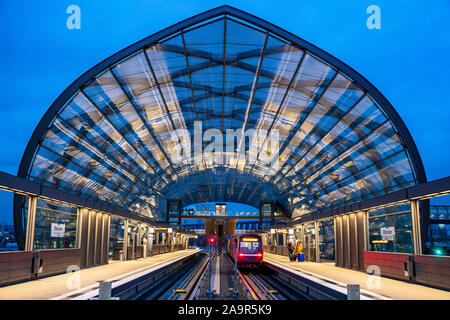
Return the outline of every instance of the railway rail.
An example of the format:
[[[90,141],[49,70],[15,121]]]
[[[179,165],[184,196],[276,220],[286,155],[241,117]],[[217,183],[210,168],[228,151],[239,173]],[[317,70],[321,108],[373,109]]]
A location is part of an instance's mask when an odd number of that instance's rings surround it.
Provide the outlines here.
[[[257,268],[238,268],[236,284],[235,283],[234,262],[228,254],[218,256],[214,254],[210,260],[207,252],[201,251],[193,255],[172,263],[163,268],[138,277],[113,288],[111,296],[119,299],[144,300],[215,300],[219,299],[252,300],[347,300],[347,294],[344,289],[287,268],[269,261],[265,261]],[[212,279],[217,290],[211,290]],[[213,268],[209,268],[209,263],[215,267],[213,273]]]
[[[198,283],[203,276],[208,265],[208,260],[207,255],[204,253],[194,257],[185,264],[174,270],[171,273],[161,277],[147,286],[138,290],[135,294],[129,297],[129,299],[136,300],[185,300],[192,299],[192,295]]]
[[[308,298],[298,289],[290,287],[288,283],[274,273],[272,269],[264,265],[261,266],[261,267],[255,270],[239,270],[238,273],[254,300],[307,300]]]

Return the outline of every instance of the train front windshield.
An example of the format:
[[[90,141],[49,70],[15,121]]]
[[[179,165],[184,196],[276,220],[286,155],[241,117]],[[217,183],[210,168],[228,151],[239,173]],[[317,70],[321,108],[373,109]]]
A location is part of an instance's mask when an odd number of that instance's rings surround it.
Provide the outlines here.
[[[246,239],[248,238],[242,238],[240,244],[240,251],[243,252],[254,252],[261,249],[261,247],[260,243],[257,238],[252,238]]]

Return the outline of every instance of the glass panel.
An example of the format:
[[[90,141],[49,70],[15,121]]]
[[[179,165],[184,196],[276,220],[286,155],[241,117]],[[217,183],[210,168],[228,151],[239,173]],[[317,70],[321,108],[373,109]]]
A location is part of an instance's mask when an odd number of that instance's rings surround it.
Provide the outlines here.
[[[123,254],[124,236],[124,219],[116,217],[110,217],[110,230],[109,245],[108,260],[123,260],[124,252]]]
[[[403,204],[375,210],[369,211],[368,219],[369,237],[369,251],[393,252],[404,253],[413,253],[412,228],[411,207],[409,203]]]
[[[76,248],[77,244],[76,234],[77,232],[77,208],[49,201],[37,199],[36,220],[34,238],[34,244],[33,248],[36,250],[45,249],[53,249]]]
[[[335,246],[334,223],[334,219],[329,219],[327,220],[319,221],[319,242],[320,256],[321,260],[331,261],[335,261]]]
[[[428,254],[450,256],[450,224],[442,223],[431,223],[430,226],[427,245],[428,249]]]
[[[315,227],[314,223],[310,223],[305,225],[303,235],[304,235],[303,244],[303,250],[305,254],[305,258],[309,261],[315,261],[315,248],[316,240]]]
[[[16,241],[15,230],[12,212],[13,212],[13,207],[14,193],[8,191],[0,190],[0,201],[2,204],[2,208],[3,214],[0,221],[0,252],[5,251],[18,251],[18,246]],[[23,225],[24,233],[26,233],[28,208],[28,196],[23,196],[24,199],[22,212],[23,214]]]
[[[262,199],[275,198],[296,216],[394,191],[416,183],[409,159],[394,127],[369,94],[362,91],[357,83],[305,51],[258,28],[222,16],[198,26],[192,26],[168,39],[137,51],[89,80],[59,113],[43,138],[30,170],[30,179],[80,196],[162,220],[166,218],[166,199],[182,199],[184,206],[203,201],[235,201],[257,206]],[[225,164],[223,150],[217,150],[216,156],[204,157],[197,153],[179,157],[180,141],[193,140],[195,120],[202,121],[203,132],[211,128],[223,133],[230,129],[269,129],[273,138],[277,130],[280,152],[270,152],[272,160],[279,160],[280,169],[268,168],[249,147],[263,144],[254,138],[245,140],[245,156],[235,155],[238,144],[226,154],[236,156]],[[202,139],[203,149],[211,142],[207,139]],[[190,162],[191,155],[201,160],[194,163]]]
[[[262,216],[265,217],[272,217],[272,206],[273,205],[265,203],[267,204],[263,204],[262,212]]]
[[[240,244],[240,251],[247,252],[251,251],[253,252],[258,249],[260,249],[260,244],[259,242],[255,242],[241,241]]]
[[[128,246],[131,247],[135,248],[138,244],[137,245],[138,237],[138,224],[137,222],[129,221],[128,228]]]

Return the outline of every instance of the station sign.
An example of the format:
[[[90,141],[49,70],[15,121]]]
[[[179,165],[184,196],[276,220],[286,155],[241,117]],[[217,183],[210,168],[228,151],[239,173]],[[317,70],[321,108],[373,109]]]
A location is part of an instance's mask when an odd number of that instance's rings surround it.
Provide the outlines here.
[[[55,237],[58,238],[64,237],[65,229],[65,224],[60,224],[52,223],[51,226],[51,237]]]
[[[216,203],[215,208],[215,216],[225,216],[226,214],[226,204],[224,203]]]
[[[386,228],[382,227],[381,229],[380,227],[380,233],[383,241],[384,240],[392,241],[394,240],[395,232],[395,227],[390,227]]]
[[[172,218],[178,219],[178,224],[181,224],[182,204],[181,200],[177,199],[167,199],[166,210],[167,208],[166,218],[166,222],[168,222]]]
[[[260,210],[259,215],[261,226],[263,223],[263,221],[271,221],[272,225],[274,221],[274,202],[271,200],[263,200],[261,201],[260,202]]]
[[[273,234],[288,234],[288,230],[286,229],[270,229],[270,233]]]

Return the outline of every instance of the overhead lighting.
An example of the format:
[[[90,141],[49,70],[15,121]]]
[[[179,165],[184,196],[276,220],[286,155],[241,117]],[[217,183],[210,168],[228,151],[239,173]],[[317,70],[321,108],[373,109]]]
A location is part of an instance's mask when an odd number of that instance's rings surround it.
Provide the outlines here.
[[[173,229],[172,231],[172,228],[168,228],[167,232],[170,233],[172,233]]]

